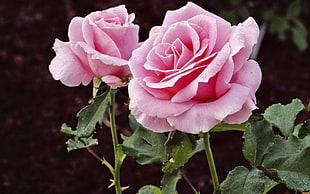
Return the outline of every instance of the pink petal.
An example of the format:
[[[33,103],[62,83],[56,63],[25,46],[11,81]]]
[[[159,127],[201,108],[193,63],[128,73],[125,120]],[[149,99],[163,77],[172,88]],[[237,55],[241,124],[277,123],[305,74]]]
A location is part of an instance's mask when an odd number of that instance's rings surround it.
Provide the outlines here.
[[[252,113],[252,109],[253,110],[257,108],[251,101],[251,99],[248,99],[248,100],[243,106],[241,110],[231,115],[228,115],[223,121],[230,124],[239,124],[244,122],[248,120]]]
[[[190,25],[187,21],[181,21],[183,22],[179,22],[169,27],[162,39],[163,44],[164,43],[168,43],[173,44],[174,41],[178,39],[190,50],[195,53],[197,52],[197,51],[200,47],[200,42],[199,37],[197,33]]]
[[[54,49],[56,53],[56,57],[52,60],[50,66],[49,64],[49,69],[52,75],[55,80],[60,80],[63,84],[71,87],[80,85],[82,82],[84,86],[85,85],[89,84],[89,83],[92,79],[93,75],[89,72],[84,69],[83,66],[78,58],[72,51],[69,43],[60,41],[61,40],[56,39],[54,45],[53,49]]]
[[[168,26],[179,21],[182,21],[187,20],[195,16],[200,15],[205,15],[209,17],[214,18],[216,21],[217,30],[218,34],[217,35],[216,44],[214,49],[215,51],[219,51],[224,45],[226,43],[229,36],[231,24],[218,16],[211,13],[207,11],[195,4],[191,2],[188,2],[185,6],[179,9],[167,12],[164,19],[163,26]]]
[[[70,45],[72,50],[78,57],[82,62],[82,64],[88,64],[87,57],[87,55],[84,50],[79,47],[78,44],[80,42],[84,42],[84,39],[82,31],[82,25],[84,18],[80,17],[74,17],[71,21],[69,25],[68,33]],[[84,68],[87,68],[85,65]]]
[[[151,51],[147,57],[147,61],[145,64],[146,69],[155,71],[157,75],[147,76],[143,79],[149,87],[156,88],[160,88],[175,87],[178,81],[180,86],[181,83],[182,85],[181,89],[197,77],[197,72],[201,72],[203,68],[207,67],[212,60],[216,54],[208,57],[203,58],[197,61],[193,61],[196,57],[192,57],[193,53],[189,51],[186,47],[178,44],[178,43],[182,44],[177,39],[172,47],[179,50],[181,46],[182,53],[179,53],[179,51],[175,51],[173,60],[170,55],[165,61],[162,61],[166,59],[159,59],[153,56],[154,51],[156,47]],[[166,64],[170,62],[174,63],[169,66],[177,66],[181,65],[181,69],[167,69],[169,64]],[[179,58],[176,63],[171,61],[177,59],[175,58]],[[180,64],[185,63],[185,66]],[[164,44],[168,47],[170,45]]]
[[[229,115],[231,115],[241,110],[243,106],[246,102],[248,98],[250,92],[248,88],[237,84],[232,84],[232,86],[228,92],[220,98],[214,101],[207,103],[200,103],[196,104],[189,110],[178,116],[170,117],[168,119],[169,124],[174,127],[178,130],[186,132],[193,133],[207,132],[218,123],[224,119]]]
[[[181,68],[194,57],[194,53],[187,48],[179,39],[178,40],[177,38],[173,44],[174,48],[175,46],[176,53],[175,55],[179,54],[177,59],[174,64],[174,68],[178,69]]]
[[[117,59],[110,59],[109,60],[110,56],[89,55],[89,64],[92,70],[96,76],[101,78],[107,75],[115,75],[121,78],[129,75],[130,73],[129,69],[127,65],[117,65]],[[110,64],[106,64],[102,62],[102,60],[104,57],[104,61],[112,62]]]
[[[111,38],[94,23],[94,21],[90,20],[89,20],[87,16],[84,21],[82,26],[83,34],[84,39],[87,44],[88,45],[99,52],[103,54],[104,54],[120,58],[121,56],[120,52],[115,43]]]
[[[124,25],[111,28],[112,27],[104,27],[100,29],[112,39],[119,50],[120,54],[121,54],[121,58],[128,60],[131,56],[134,49],[138,47],[139,38],[138,36],[139,30],[139,26],[131,23]]]
[[[149,33],[149,40],[152,36],[153,37],[152,44],[153,42],[153,46],[158,45],[156,44],[162,43],[162,38],[167,30],[168,30],[168,27],[164,26],[155,26],[153,27],[152,27]]]
[[[202,104],[197,104],[192,107],[192,109],[176,117],[170,117],[167,119],[170,125],[178,130],[186,133],[197,134],[207,132],[220,122],[219,120],[213,117],[212,117],[211,113],[213,113],[209,110],[204,108]]]
[[[128,13],[126,8],[125,5],[120,5],[115,7],[113,7],[105,10],[102,12],[112,13],[117,16],[117,17],[121,19],[123,25],[124,24],[128,21]]]
[[[130,71],[128,65],[128,61],[119,58],[106,55],[100,53],[92,48],[84,42],[80,42],[76,45],[87,54],[87,65],[88,66],[84,65],[84,69],[90,69],[87,71],[92,71],[95,76],[100,78],[106,75],[109,75],[114,74],[121,77],[126,76],[130,74]]]
[[[248,59],[252,51],[252,48],[257,41],[257,40],[259,33],[259,29],[257,24],[253,18],[249,17],[247,20],[237,26],[233,26],[229,41],[232,50],[231,55],[233,58],[235,64],[235,68],[234,72],[237,72]]]
[[[209,100],[213,100],[216,99],[216,89],[215,91],[216,85],[216,77],[213,77],[209,79],[207,83],[201,82],[198,85],[197,93],[196,94],[193,98],[193,100],[197,100],[199,102],[204,102]]]
[[[206,103],[206,108],[207,108],[213,111],[215,118],[222,120],[228,115],[230,115],[240,110],[245,102],[247,101],[250,92],[249,88],[243,86],[238,84],[237,84],[232,83],[230,88],[229,91],[220,98],[215,101],[208,103]]]
[[[251,89],[251,92],[254,94],[258,88],[261,82],[262,77],[262,73],[259,66],[257,62],[253,60],[248,60],[238,72],[234,74],[234,76],[232,80],[233,83],[237,83],[241,85],[245,86]]]
[[[194,68],[181,71],[177,71],[174,73],[173,73],[161,80],[156,77],[146,77],[143,79],[148,87],[155,88],[164,88],[175,87],[175,85],[180,81],[185,80],[187,81],[183,81],[182,87],[183,87],[196,78],[197,74],[196,72],[198,72],[200,73],[202,69],[206,67],[206,65],[204,66],[199,66]]]
[[[230,82],[232,78],[234,69],[234,65],[231,57],[229,57],[225,64],[224,64],[222,68],[219,72],[217,76],[216,85],[216,96],[219,97],[220,97],[226,93],[231,86]]]
[[[144,42],[140,47],[134,50],[132,56],[129,60],[128,64],[133,75],[133,77],[140,79],[142,79],[147,76],[156,76],[154,73],[154,71],[150,71],[144,68],[144,64],[146,63],[146,57],[150,51],[153,47],[153,41],[154,41],[156,37],[154,36],[152,36]]]
[[[167,11],[167,12],[164,19],[163,26],[168,26],[179,21],[182,21],[187,20],[197,15],[207,15],[207,16],[215,18],[217,20],[218,20],[219,25],[223,26],[227,25],[228,22],[218,16],[215,15],[209,12],[195,4],[191,2],[188,2],[186,5],[176,10],[171,11]]]
[[[122,25],[122,23],[125,21],[118,17],[116,13],[111,12],[111,11],[104,10],[102,11],[97,11],[93,12],[85,17],[88,20],[92,21],[94,24],[95,25],[101,29],[101,28],[106,27],[114,27]]]
[[[164,88],[152,88],[148,87],[144,81],[138,80],[140,86],[143,88],[149,93],[156,98],[166,100],[170,100],[173,94],[172,95],[170,91],[169,91]]]
[[[85,43],[81,42],[77,44],[83,49],[86,54],[87,52],[88,67],[93,73],[95,76],[101,78],[107,75],[115,75],[121,78],[130,74],[130,71],[128,65],[127,66],[128,62],[129,61],[118,58],[102,54],[95,50]]]
[[[123,84],[122,80],[118,77],[111,75],[108,75],[104,76],[100,79],[108,85],[113,89],[117,89],[119,87]]]
[[[74,17],[71,21],[69,25],[68,32],[69,39],[72,44],[74,45],[78,42],[80,41],[84,41],[84,39],[82,31],[82,25],[84,18],[80,17]]]
[[[200,41],[200,48],[199,53],[196,53],[196,55],[200,55],[204,54],[208,57],[212,52],[217,40],[217,30],[216,21],[214,18],[206,16],[207,15],[198,15],[194,17],[188,20],[188,21],[195,30],[199,35]]]
[[[189,100],[195,96],[197,92],[198,88],[198,86],[200,82],[207,83],[209,79],[216,75],[221,69],[222,67],[226,62],[229,56],[230,50],[229,46],[226,44],[223,48],[213,60],[204,70],[198,77],[185,87],[181,90],[175,94],[175,96],[170,100],[173,102],[184,102]]]
[[[147,70],[158,71],[162,72],[166,72],[172,69],[173,69],[174,63],[174,55],[171,53],[166,53],[170,51],[171,51],[172,45],[167,43],[164,43],[157,45],[150,50],[147,56],[147,60],[144,66]]]
[[[128,61],[117,57],[112,56],[102,53],[101,53],[98,51],[89,46],[88,44],[82,42],[77,44],[81,47],[82,47],[87,54],[92,59],[96,59],[103,63],[104,64],[116,66],[123,66],[128,64]]]
[[[149,116],[154,117],[165,118],[171,116],[175,116],[181,114],[192,107],[195,103],[196,102],[190,101],[183,103],[173,103],[169,100],[164,100],[156,98],[143,89],[139,84],[137,79],[134,79],[130,81],[129,86],[129,95],[131,99],[132,100],[137,103],[136,104],[137,108]]]
[[[132,13],[128,15],[127,22],[129,23],[133,22],[135,18],[135,14],[133,13]]]
[[[155,132],[161,133],[162,132],[166,132],[174,130],[176,130],[170,126],[166,119],[162,118],[154,117],[149,116],[142,112],[136,107],[130,107],[131,112],[139,123],[144,127]]]

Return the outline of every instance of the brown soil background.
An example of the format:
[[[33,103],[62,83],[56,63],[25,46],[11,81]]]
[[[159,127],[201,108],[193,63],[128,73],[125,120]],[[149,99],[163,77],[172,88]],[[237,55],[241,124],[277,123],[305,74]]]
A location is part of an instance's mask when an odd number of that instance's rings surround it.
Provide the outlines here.
[[[105,9],[120,4],[126,4],[129,12],[136,12],[136,21],[140,26],[141,40],[147,39],[149,28],[155,25],[160,25],[166,10],[178,8],[185,5],[186,1],[158,0],[143,1],[133,0],[93,1],[79,0],[72,1],[71,7],[67,6],[66,0],[41,1],[37,0],[2,0],[0,4],[0,85],[1,89],[0,98],[0,193],[8,194],[31,193],[37,194],[74,193],[114,193],[114,189],[107,189],[111,176],[106,168],[97,161],[85,150],[80,150],[67,153],[65,143],[69,136],[59,132],[60,125],[65,122],[70,126],[75,126],[77,111],[86,105],[91,96],[91,87],[83,87],[69,88],[53,80],[48,70],[49,61],[55,56],[51,48],[55,38],[67,41],[67,28],[72,15],[84,16],[93,11]],[[274,102],[288,103],[294,98],[301,98],[306,105],[310,102],[310,68],[309,64],[310,54],[310,49],[302,53],[298,52],[295,46],[288,42],[279,42],[275,36],[267,34],[264,40],[258,59],[263,72],[263,80],[260,88],[257,93],[259,113]],[[220,180],[224,179],[228,171],[239,165],[247,165],[241,154],[242,134],[237,132],[226,132],[213,135],[212,142]],[[122,185],[131,187],[124,193],[134,193],[142,186],[148,184],[159,185],[162,175],[160,166],[139,166],[133,159],[127,158],[122,168]],[[196,188],[200,189],[202,193],[211,193],[211,182],[204,153],[200,153],[191,159],[184,169]],[[100,145],[93,148],[99,155],[104,155],[109,161],[113,161],[109,130],[105,127],[98,130],[96,135],[100,140]],[[119,131],[128,132],[127,119],[127,107],[120,102],[118,111]],[[179,193],[193,193],[184,181],[180,181],[178,185]],[[286,190],[284,186],[279,185],[272,193],[294,193]],[[310,19],[309,15],[303,18],[309,33]],[[192,1],[207,9],[207,1]],[[299,116],[299,121],[309,117],[309,113],[304,112]]]

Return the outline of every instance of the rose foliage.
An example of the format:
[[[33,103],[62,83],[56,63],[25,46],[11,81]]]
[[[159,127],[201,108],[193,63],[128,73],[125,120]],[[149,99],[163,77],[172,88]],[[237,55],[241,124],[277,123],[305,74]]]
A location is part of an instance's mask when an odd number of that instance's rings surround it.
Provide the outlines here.
[[[261,81],[261,71],[257,62],[249,58],[259,35],[258,25],[251,17],[236,26],[190,2],[178,10],[167,12],[162,25],[152,28],[148,39],[138,44],[138,32],[139,26],[133,23],[134,14],[128,14],[124,5],[89,14],[85,18],[79,17],[73,18],[69,26],[69,42],[63,42],[56,39],[54,45],[56,55],[48,68],[55,79],[68,86],[88,85],[94,79],[93,100],[77,114],[78,122],[75,130],[63,123],[61,131],[74,136],[66,142],[68,151],[85,148],[96,158],[109,169],[113,177],[111,186],[115,186],[115,192],[120,193],[128,187],[121,187],[120,174],[121,166],[126,156],[132,157],[141,165],[149,164],[162,165],[163,176],[159,186],[145,185],[137,193],[169,194],[178,192],[177,184],[179,180],[186,176],[182,169],[197,152],[205,151],[212,178],[215,193],[266,193],[278,184],[285,184],[289,189],[306,192],[310,190],[310,129],[309,120],[299,124],[294,123],[297,115],[305,107],[297,98],[287,105],[276,104],[271,106],[261,115],[251,117],[252,111],[257,108],[255,94]],[[239,166],[230,171],[223,182],[219,183],[209,141],[209,134],[231,130],[244,132],[243,155],[252,167]],[[119,93],[117,88],[126,86],[129,80],[129,108],[132,112],[129,116],[130,126],[133,132],[130,136],[121,135],[123,141],[119,143],[117,127],[115,119],[115,96]],[[95,133],[98,123],[101,128],[104,122],[111,130],[115,159],[113,165],[103,157],[98,156],[91,148],[99,143]],[[200,188],[195,188],[186,177],[185,179],[195,193],[200,193]],[[105,118],[107,109],[109,113],[109,119]],[[278,133],[273,132],[276,127]]]

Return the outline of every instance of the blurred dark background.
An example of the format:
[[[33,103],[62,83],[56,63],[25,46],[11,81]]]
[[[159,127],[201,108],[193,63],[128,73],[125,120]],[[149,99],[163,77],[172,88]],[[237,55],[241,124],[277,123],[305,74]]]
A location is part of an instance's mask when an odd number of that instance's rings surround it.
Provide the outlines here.
[[[131,14],[133,11],[136,15],[135,23],[139,24],[141,41],[145,40],[148,36],[148,32],[152,26],[161,24],[165,13],[168,9],[176,9],[186,4],[186,0],[150,0],[146,1],[132,0],[55,0],[51,1],[35,0],[1,0],[0,5],[0,85],[1,89],[0,98],[0,193],[8,194],[23,193],[114,193],[114,189],[107,189],[111,176],[108,170],[95,159],[85,150],[67,152],[65,142],[70,137],[59,131],[61,124],[65,122],[70,126],[76,126],[76,112],[86,105],[91,96],[91,86],[71,88],[66,87],[59,82],[53,80],[48,70],[48,66],[51,60],[55,55],[52,48],[55,37],[67,42],[67,28],[72,16],[85,16],[91,12],[104,9],[124,3]],[[278,32],[271,33],[267,32],[262,44],[257,60],[260,64],[263,72],[263,81],[257,93],[258,107],[257,113],[261,112],[270,105],[277,102],[288,103],[294,98],[300,98],[307,106],[310,101],[310,49],[304,49],[302,53],[294,41],[289,37],[289,30],[284,32],[284,39]],[[212,142],[220,180],[224,179],[229,171],[238,165],[247,165],[241,154],[242,140],[242,134],[237,132],[226,132],[213,135]],[[127,158],[122,168],[122,185],[131,187],[125,193],[134,193],[142,186],[148,184],[159,186],[162,175],[160,166],[139,166],[133,159]],[[264,21],[264,17],[259,17],[259,11],[265,7],[260,0],[247,1],[248,13],[235,9],[236,2],[242,5],[243,1],[231,0],[229,5],[224,6],[223,1],[209,0],[192,0],[197,4],[217,14],[222,13],[233,20],[238,21],[252,13],[259,24]],[[206,160],[203,153],[199,153],[184,167],[184,171],[192,181],[195,187],[200,189],[202,193],[210,193],[212,187]],[[100,156],[104,155],[109,161],[113,160],[109,129],[106,127],[97,131],[96,135],[100,140],[100,145],[93,148]],[[123,103],[119,103],[118,120],[122,121],[119,126],[119,131],[128,132],[127,119],[128,109]],[[310,27],[310,21],[309,12],[303,9],[297,16],[309,33]],[[288,1],[271,1],[278,4],[274,13],[285,15],[286,8],[290,6]],[[184,181],[179,181],[178,188],[180,193],[192,193],[189,187]],[[269,193],[291,193],[281,184]],[[309,117],[309,113],[303,112],[298,116],[299,122]],[[226,12],[221,12],[225,8]],[[254,9],[256,4],[258,8]]]

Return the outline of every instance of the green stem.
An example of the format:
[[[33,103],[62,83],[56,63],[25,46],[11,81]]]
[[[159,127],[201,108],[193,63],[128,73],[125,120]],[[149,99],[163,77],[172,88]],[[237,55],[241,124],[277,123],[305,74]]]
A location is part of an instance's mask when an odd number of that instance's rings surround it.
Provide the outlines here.
[[[96,77],[94,77],[93,80],[93,97],[96,97],[96,95],[100,86],[101,82],[102,82],[101,79],[100,79]]]
[[[114,169],[112,165],[104,158],[101,158],[89,147],[86,148],[87,150],[91,155],[97,159],[109,169],[113,176],[114,172]]]
[[[121,192],[120,175],[120,170],[121,164],[119,160],[117,158],[117,151],[118,153],[117,147],[119,146],[118,141],[116,125],[115,116],[115,92],[111,90],[110,92],[110,96],[111,104],[109,111],[110,121],[110,125],[112,138],[114,153],[115,161],[114,178],[115,184],[115,188],[116,194],[121,194],[122,190]]]
[[[203,135],[205,150],[206,155],[210,171],[212,179],[214,190],[213,189],[213,194],[219,194],[220,192],[220,187],[218,178],[215,165],[213,156],[210,144],[210,135],[207,131],[207,133],[204,133]]]

